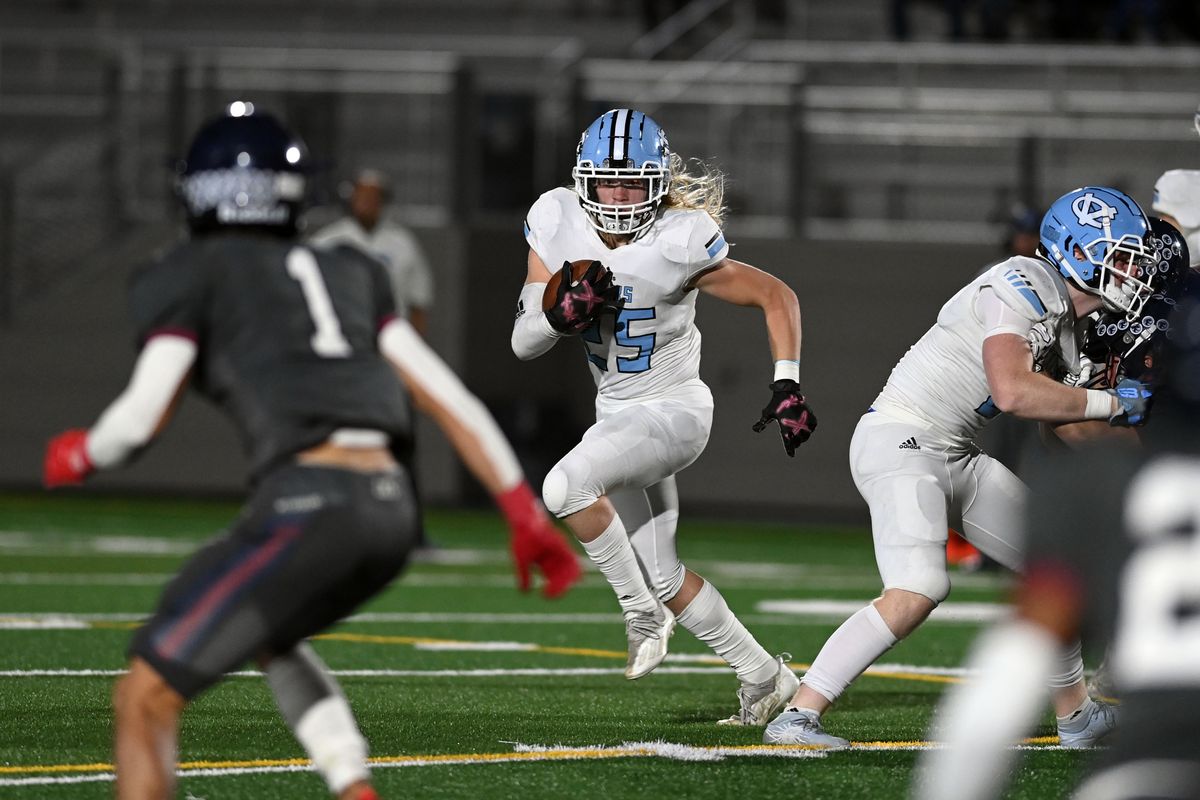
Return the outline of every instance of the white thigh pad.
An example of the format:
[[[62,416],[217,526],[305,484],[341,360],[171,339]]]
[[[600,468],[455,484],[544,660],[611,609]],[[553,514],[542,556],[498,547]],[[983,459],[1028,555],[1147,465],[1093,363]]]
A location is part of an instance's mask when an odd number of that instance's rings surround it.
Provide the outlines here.
[[[586,509],[600,497],[618,489],[644,489],[684,469],[699,456],[707,442],[711,424],[711,406],[694,407],[674,400],[649,401],[619,409],[602,417],[586,432],[581,442],[559,461],[547,477],[543,489],[543,497],[549,510],[559,518]]]
[[[950,472],[954,467],[944,453],[938,452],[928,432],[918,427],[868,413],[860,422],[855,431],[850,447],[851,467],[856,485],[870,509],[876,558],[884,587],[913,591],[939,604],[948,595],[950,586],[945,563],[945,544],[947,539]]]

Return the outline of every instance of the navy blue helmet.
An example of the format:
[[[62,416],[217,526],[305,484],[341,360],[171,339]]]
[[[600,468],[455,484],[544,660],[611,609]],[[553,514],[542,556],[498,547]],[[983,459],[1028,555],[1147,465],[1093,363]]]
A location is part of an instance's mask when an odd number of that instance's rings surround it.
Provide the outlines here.
[[[1139,266],[1144,279],[1152,286],[1153,293],[1143,305],[1137,318],[1131,320],[1123,312],[1105,312],[1098,317],[1089,332],[1088,341],[1089,358],[1107,361],[1107,380],[1113,384],[1123,376],[1142,380],[1151,372],[1170,330],[1170,321],[1177,303],[1185,296],[1197,297],[1197,291],[1200,287],[1200,277],[1189,268],[1189,253],[1185,238],[1173,225],[1158,217],[1149,217],[1150,232],[1145,239],[1147,253],[1141,260]]]
[[[251,226],[295,232],[306,193],[306,176],[310,168],[309,153],[303,141],[270,114],[255,110],[251,103],[235,102],[230,105],[226,114],[211,120],[198,130],[179,172],[177,187],[190,227],[197,232],[228,226]]]

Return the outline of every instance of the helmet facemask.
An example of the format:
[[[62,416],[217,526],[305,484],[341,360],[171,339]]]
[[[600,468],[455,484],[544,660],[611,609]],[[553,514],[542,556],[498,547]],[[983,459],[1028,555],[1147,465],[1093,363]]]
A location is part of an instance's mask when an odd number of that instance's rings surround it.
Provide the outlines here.
[[[1098,268],[1096,287],[1106,310],[1123,313],[1130,321],[1138,318],[1145,303],[1154,292],[1152,281],[1153,271],[1152,255],[1138,237],[1127,235],[1117,240],[1103,238],[1094,240],[1081,248],[1088,262]]]
[[[580,160],[571,173],[575,182],[575,191],[593,227],[603,232],[620,235],[640,233],[652,224],[669,187],[669,172],[666,165],[653,162],[644,163],[640,168],[613,167],[606,164],[597,166],[588,160]],[[600,202],[596,183],[603,179],[630,180],[644,180],[648,194],[646,201],[625,205],[604,204]]]

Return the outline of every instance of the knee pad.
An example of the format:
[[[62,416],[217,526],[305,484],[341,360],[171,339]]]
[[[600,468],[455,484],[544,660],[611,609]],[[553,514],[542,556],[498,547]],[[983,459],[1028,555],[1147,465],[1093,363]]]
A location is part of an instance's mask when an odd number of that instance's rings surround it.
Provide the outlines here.
[[[904,580],[886,584],[884,589],[902,589],[922,595],[938,605],[948,597],[951,586],[947,572],[944,569],[940,571],[926,571],[908,576]]]
[[[548,511],[557,518],[562,518],[587,508],[599,499],[599,495],[582,487],[582,481],[572,479],[567,470],[561,464],[555,466],[544,479],[542,490],[543,501]]]

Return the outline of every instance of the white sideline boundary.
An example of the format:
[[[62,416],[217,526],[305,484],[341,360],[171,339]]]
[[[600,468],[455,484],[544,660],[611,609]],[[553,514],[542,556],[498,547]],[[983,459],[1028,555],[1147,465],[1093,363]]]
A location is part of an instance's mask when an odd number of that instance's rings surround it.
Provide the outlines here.
[[[556,745],[532,745],[507,741],[514,748],[507,752],[472,754],[453,754],[371,757],[368,761],[372,770],[404,768],[606,759],[621,758],[662,758],[672,760],[710,762],[742,757],[760,757],[798,759],[836,757],[839,752],[917,751],[941,748],[940,744],[932,742],[872,742],[852,743],[846,750],[832,751],[800,745],[697,746],[659,740],[654,742],[628,742],[615,746],[592,745],[578,746]],[[220,767],[205,766],[206,762],[181,765],[176,774],[183,781],[199,777],[224,777],[280,773],[313,772],[311,765],[305,758],[282,761],[251,761]],[[26,777],[0,777],[0,787],[9,787],[112,782],[116,778],[110,768],[105,771],[71,775],[38,775]],[[1058,745],[1025,743],[1012,748],[1019,750],[1056,751],[1067,749]],[[41,766],[40,769],[60,772],[71,769],[72,765]],[[78,769],[95,769],[96,765],[78,765]],[[39,766],[28,766],[28,772],[38,771]]]
[[[463,677],[563,677],[624,675],[624,669],[619,667],[595,668],[495,668],[456,670],[452,669],[346,669],[329,671],[336,677],[383,678],[402,677],[458,678]],[[937,667],[901,664],[876,664],[864,674],[883,677],[891,675],[920,675],[957,678],[967,677],[975,673],[961,667]],[[115,677],[127,674],[125,669],[63,669],[0,670],[0,678],[21,678],[58,677],[62,678]],[[711,666],[661,666],[654,671],[656,675],[730,675],[730,667],[718,663]],[[698,661],[717,662],[714,657],[688,654],[680,655],[669,654],[666,662],[675,664]],[[240,670],[226,675],[239,678],[262,677],[263,673],[257,670]]]
[[[579,613],[369,612],[349,616],[342,623],[384,624],[389,623],[425,624],[430,623],[531,624],[617,624],[623,621],[619,613]],[[838,601],[826,599],[796,600],[761,600],[755,607],[755,613],[740,615],[744,622],[760,625],[793,625],[796,617],[830,619],[845,619],[870,601]],[[22,629],[87,629],[89,623],[137,623],[149,618],[150,613],[92,613],[0,611],[0,630]],[[930,617],[930,622],[988,622],[1002,618],[1008,613],[1010,606],[1002,603],[967,603],[947,602],[940,605]]]

